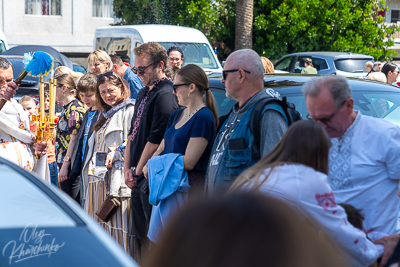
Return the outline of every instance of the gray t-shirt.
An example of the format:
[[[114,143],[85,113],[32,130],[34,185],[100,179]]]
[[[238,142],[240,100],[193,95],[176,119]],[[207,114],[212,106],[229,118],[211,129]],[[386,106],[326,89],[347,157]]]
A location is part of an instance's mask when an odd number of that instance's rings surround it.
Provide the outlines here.
[[[272,97],[263,89],[249,99],[239,108],[237,104],[233,107],[232,112],[227,121],[224,127],[220,132],[219,138],[215,140],[215,150],[212,151],[206,177],[207,181],[206,187],[209,194],[212,194],[214,190],[215,178],[224,150],[230,138],[236,127],[236,126],[247,111],[260,100],[267,97]],[[274,110],[267,110],[263,115],[261,121],[261,135],[260,146],[261,157],[267,154],[280,140],[287,128],[287,124],[285,119],[281,113]]]

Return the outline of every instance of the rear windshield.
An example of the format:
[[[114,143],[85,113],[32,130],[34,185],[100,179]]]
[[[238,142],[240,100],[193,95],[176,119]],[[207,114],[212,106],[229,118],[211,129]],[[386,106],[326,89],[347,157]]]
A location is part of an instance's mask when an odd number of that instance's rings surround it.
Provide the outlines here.
[[[369,61],[373,61],[370,59],[340,59],[334,61],[337,70],[338,70],[352,73],[365,72],[365,63]]]

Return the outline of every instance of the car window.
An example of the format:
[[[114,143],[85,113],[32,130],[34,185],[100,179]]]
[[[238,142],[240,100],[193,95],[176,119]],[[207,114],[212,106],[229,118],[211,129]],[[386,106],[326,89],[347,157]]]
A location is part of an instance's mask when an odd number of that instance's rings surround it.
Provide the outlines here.
[[[106,37],[96,38],[96,49],[100,49],[105,51],[110,55],[116,55],[120,57],[124,62],[130,62],[131,54],[131,38],[123,38],[111,37],[113,38]]]
[[[275,66],[274,65],[275,70],[288,71],[288,72],[290,71],[289,67],[290,69],[290,64],[293,58],[294,57],[287,57],[281,60],[282,61],[277,62]],[[303,65],[304,67],[304,64]]]
[[[314,66],[317,70],[321,70],[328,69],[328,66],[326,60],[321,58],[313,57],[312,60]]]
[[[226,97],[225,92],[225,91],[219,89],[211,88],[210,88],[214,96],[216,103],[218,112],[218,116],[220,117],[225,115],[228,114],[231,109],[236,102],[236,101]]]
[[[7,50],[5,44],[3,40],[0,40],[0,53],[1,53]]]
[[[334,61],[335,66],[337,70],[354,73],[360,73],[365,72],[365,63],[368,61],[374,61],[370,59],[339,59]]]
[[[294,73],[301,73],[302,69],[305,69],[304,62],[306,58],[310,58],[312,59],[313,67],[317,69],[318,71],[321,70],[328,69],[328,67],[327,63],[325,59],[307,56],[299,56],[297,60],[296,61],[294,69]]]
[[[6,165],[7,164],[0,163],[0,169],[2,186],[0,188],[0,202],[3,203],[0,207],[1,220],[0,221],[0,229],[9,228],[22,228],[29,224],[36,225],[39,227],[44,227],[65,226],[72,227],[76,225],[75,221],[45,193],[28,179],[18,172]]]

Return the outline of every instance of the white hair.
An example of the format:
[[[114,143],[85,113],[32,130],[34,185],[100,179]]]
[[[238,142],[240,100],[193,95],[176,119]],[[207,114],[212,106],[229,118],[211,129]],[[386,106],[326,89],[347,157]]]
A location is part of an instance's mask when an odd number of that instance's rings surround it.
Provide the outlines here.
[[[264,68],[261,60],[259,55],[253,50],[249,49],[242,49],[236,51],[229,55],[230,62],[231,67],[234,68],[243,69],[251,72],[251,74],[260,79],[263,79],[264,75]]]

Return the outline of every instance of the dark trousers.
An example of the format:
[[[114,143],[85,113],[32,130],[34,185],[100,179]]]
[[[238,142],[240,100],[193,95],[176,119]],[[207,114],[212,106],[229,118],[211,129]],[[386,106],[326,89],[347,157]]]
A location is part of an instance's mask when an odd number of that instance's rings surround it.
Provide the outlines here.
[[[143,192],[138,189],[134,189],[131,193],[131,204],[133,220],[133,227],[134,233],[138,239],[141,245],[141,254],[143,255],[144,250],[146,250],[149,242],[147,235],[149,227],[150,220],[152,208],[152,206],[149,202],[149,195],[144,194]]]
[[[81,204],[80,189],[80,180],[78,176],[77,178],[73,179],[68,179],[65,181],[60,183],[60,186],[62,190],[63,191],[76,201],[79,205]],[[63,165],[58,164],[58,165],[61,170],[61,166]]]

